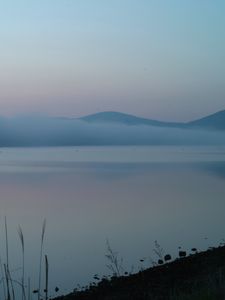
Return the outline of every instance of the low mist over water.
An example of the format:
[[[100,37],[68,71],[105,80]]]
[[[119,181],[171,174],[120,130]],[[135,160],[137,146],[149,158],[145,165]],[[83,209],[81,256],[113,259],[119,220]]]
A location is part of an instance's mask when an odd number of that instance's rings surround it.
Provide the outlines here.
[[[6,147],[15,146],[54,146],[107,145],[225,145],[225,139],[224,132],[219,130],[197,128],[169,127],[161,127],[136,124],[129,126],[125,124],[108,122],[104,123],[98,122],[90,123],[86,122],[81,119],[52,118],[36,116],[37,117],[26,117],[0,118],[0,133],[1,137],[0,146]]]
[[[33,289],[37,284],[37,275],[40,241],[41,227],[44,217],[48,220],[43,252],[48,254],[50,267],[50,281],[51,291],[56,285],[61,288],[60,293],[72,290],[78,283],[86,284],[93,280],[94,274],[108,274],[110,270],[106,269],[106,238],[110,241],[112,248],[119,252],[124,259],[124,267],[127,271],[140,269],[140,259],[146,256],[145,267],[150,266],[150,255],[154,260],[153,247],[156,239],[163,248],[174,256],[177,252],[177,247],[182,246],[186,251],[194,247],[202,249],[219,244],[225,236],[224,232],[225,222],[224,216],[225,204],[225,147],[149,147],[90,147],[48,148],[2,148],[0,155],[0,183],[1,197],[0,204],[2,233],[4,229],[4,216],[7,216],[9,237],[10,265],[15,270],[14,277],[19,276],[21,260],[19,240],[17,234],[18,223],[24,229],[27,273],[31,276]],[[5,250],[1,244],[1,252],[4,259]]]

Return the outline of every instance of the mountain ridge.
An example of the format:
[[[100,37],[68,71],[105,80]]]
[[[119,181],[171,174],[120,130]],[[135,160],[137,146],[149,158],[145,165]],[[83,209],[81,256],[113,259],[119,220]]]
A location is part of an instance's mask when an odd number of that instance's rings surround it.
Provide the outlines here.
[[[188,126],[191,127],[198,127],[202,128],[203,127],[207,128],[225,130],[225,110],[221,110],[219,111],[201,118],[190,122],[188,122]]]
[[[159,121],[154,119],[150,119],[136,116],[131,114],[124,113],[113,111],[108,111],[100,112],[84,116],[77,119],[84,121],[88,123],[104,123],[134,125],[142,125],[162,127],[186,128],[191,128],[210,129],[225,130],[225,109],[217,112],[195,120],[187,122],[169,122]]]
[[[81,120],[91,123],[96,123],[94,122],[103,123],[117,123],[129,125],[142,125],[170,127],[178,127],[183,125],[184,123],[175,122],[171,122],[157,121],[159,120],[145,118],[130,114],[113,111],[103,111],[105,112],[100,112],[92,114],[79,118]]]

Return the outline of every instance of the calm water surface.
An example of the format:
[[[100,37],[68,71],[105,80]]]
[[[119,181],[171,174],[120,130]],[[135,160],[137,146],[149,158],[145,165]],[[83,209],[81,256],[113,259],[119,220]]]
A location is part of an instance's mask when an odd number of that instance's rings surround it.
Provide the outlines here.
[[[30,274],[33,289],[37,287],[37,276],[40,242],[40,235],[43,218],[47,219],[44,253],[48,254],[50,267],[50,284],[52,289],[57,285],[62,293],[72,290],[78,283],[82,285],[91,282],[94,274],[105,274],[109,273],[106,267],[106,238],[110,241],[112,248],[118,251],[123,258],[125,270],[131,271],[132,265],[135,271],[141,267],[139,260],[146,257],[145,267],[150,265],[150,255],[154,260],[153,247],[156,239],[165,250],[175,255],[179,246],[188,249],[195,247],[202,249],[219,244],[225,236],[225,147],[72,147],[70,148],[2,148],[0,152],[0,195],[1,257],[5,261],[4,236],[4,216],[7,216],[9,240],[10,267],[13,272],[13,277],[19,278],[21,270],[21,249],[17,233],[18,224],[23,228],[25,239],[26,275]]]

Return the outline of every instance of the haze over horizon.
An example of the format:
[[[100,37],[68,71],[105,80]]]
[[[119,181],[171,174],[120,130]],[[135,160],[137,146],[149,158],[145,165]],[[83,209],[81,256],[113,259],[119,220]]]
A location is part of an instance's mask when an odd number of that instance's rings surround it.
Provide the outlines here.
[[[12,0],[1,3],[0,18],[1,57],[0,92],[0,115],[7,116],[36,113],[57,116],[80,117],[85,115],[102,111],[118,111],[148,118],[165,121],[190,121],[224,109],[225,105],[225,39],[221,39],[225,34],[225,2],[221,0],[217,1],[187,1],[174,0],[170,1],[160,0],[148,1],[126,0],[122,1],[116,0],[108,2],[103,1],[41,0],[37,2],[25,0],[20,1]]]
[[[225,111],[225,107],[224,109],[218,111],[214,111],[206,115],[201,114],[193,119],[181,120],[182,119],[177,120],[176,118],[174,119],[157,119],[153,117],[149,117],[143,114],[142,115],[135,113],[129,113],[126,111],[98,111],[85,114],[75,115],[77,114],[72,114],[62,115],[64,114],[52,115],[51,113],[41,112],[30,112],[20,113],[8,115],[1,115],[0,113],[0,118],[3,120],[14,120],[18,119],[19,120],[28,119],[32,120],[32,119],[53,118],[78,119],[85,119],[86,117],[98,115],[106,113],[112,113],[131,116],[131,117],[135,117],[143,119],[156,121],[163,122],[174,123],[172,122],[184,123],[184,124],[198,120]]]

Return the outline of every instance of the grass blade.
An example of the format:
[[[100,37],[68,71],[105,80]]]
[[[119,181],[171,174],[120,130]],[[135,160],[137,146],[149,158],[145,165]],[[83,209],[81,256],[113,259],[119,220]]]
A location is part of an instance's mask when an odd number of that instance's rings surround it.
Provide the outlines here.
[[[44,219],[42,226],[41,241],[40,254],[39,269],[39,277],[38,292],[38,300],[40,300],[40,296],[41,284],[41,280],[42,264],[43,248],[44,237],[46,228],[46,219]]]
[[[4,299],[6,299],[6,294],[5,279],[4,272],[1,257],[0,260],[0,265],[2,278],[3,290],[4,295]]]
[[[18,232],[18,234],[20,239],[22,250],[22,278],[21,282],[22,286],[22,300],[25,300],[24,280],[25,266],[25,255],[24,238],[22,229],[19,225]]]
[[[48,283],[49,267],[48,258],[46,254],[45,256],[45,280],[46,278],[45,283],[45,300],[48,300]]]
[[[11,300],[10,292],[9,285],[9,279],[8,275],[7,268],[6,264],[4,264],[4,269],[6,281],[7,295],[7,300]]]

